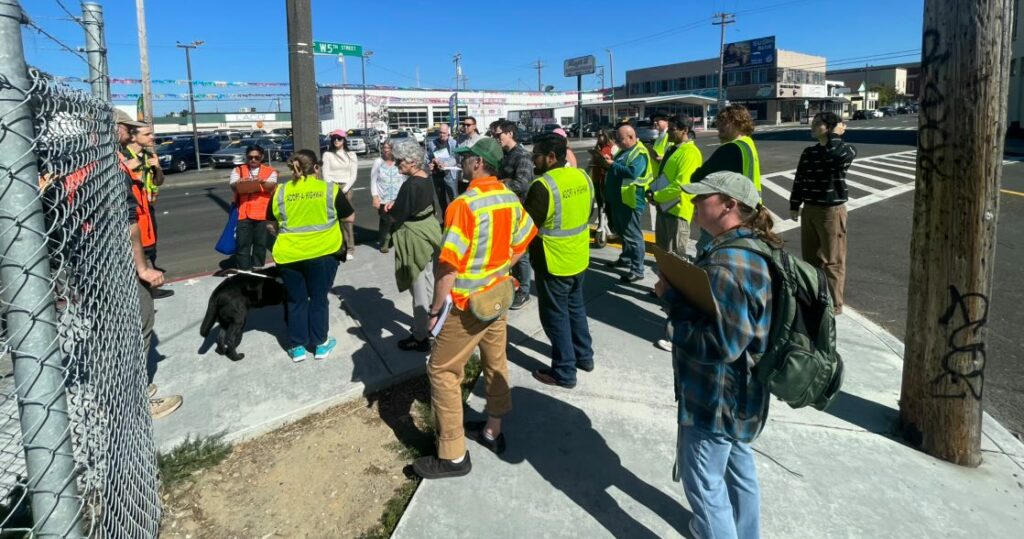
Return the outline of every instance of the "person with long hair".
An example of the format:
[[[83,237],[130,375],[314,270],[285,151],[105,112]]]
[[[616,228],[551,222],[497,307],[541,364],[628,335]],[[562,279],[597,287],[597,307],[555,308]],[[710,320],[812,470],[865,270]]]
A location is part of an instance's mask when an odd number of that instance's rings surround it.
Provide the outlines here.
[[[358,158],[354,151],[349,150],[346,134],[343,130],[336,130],[330,134],[328,150],[323,154],[323,166],[322,171],[323,179],[339,185],[343,194],[351,205],[353,193],[352,188],[357,178],[358,164]],[[343,223],[342,229],[344,241],[346,246],[348,259],[353,259],[356,245],[353,223]]]
[[[841,139],[846,127],[839,116],[831,112],[820,112],[814,116],[811,125],[811,134],[820,142],[803,150],[795,175],[794,184],[790,199],[791,217],[800,222],[802,257],[807,262],[821,268],[825,271],[834,302],[835,313],[841,315],[844,297],[847,243],[847,209],[848,189],[846,181],[847,171],[857,154],[856,149]]]
[[[668,304],[673,325],[673,358],[678,405],[677,480],[681,480],[693,514],[690,530],[695,537],[760,537],[760,494],[751,442],[757,437],[767,417],[770,391],[751,371],[757,357],[767,350],[771,322],[772,282],[767,259],[736,244],[758,241],[780,249],[783,241],[771,231],[774,222],[751,181],[740,173],[724,171],[708,175],[702,182],[683,185],[683,191],[694,196],[695,222],[712,237],[709,243],[699,251],[696,265],[706,270],[719,314],[710,316],[693,306],[661,276],[654,292]]]
[[[394,150],[394,160],[401,174],[407,178],[401,185],[395,198],[383,207],[384,214],[388,219],[395,251],[395,278],[399,291],[409,290],[412,296],[413,310],[413,321],[409,337],[398,341],[397,346],[403,350],[426,352],[430,351],[429,310],[433,299],[434,279],[433,268],[440,250],[442,234],[440,223],[435,215],[433,180],[424,169],[425,151],[418,143],[409,140],[396,143]]]
[[[607,232],[611,231],[610,224],[612,220],[610,207],[605,197],[604,185],[607,169],[606,162],[592,159],[590,169],[591,178],[594,183],[595,200],[599,217],[599,232],[607,235],[603,240],[608,240]],[[610,129],[599,129],[593,150],[597,152],[603,157],[612,158],[617,154],[619,149],[615,142],[614,135]]]
[[[313,350],[315,359],[325,359],[336,346],[336,339],[328,335],[329,327],[328,292],[333,284],[338,265],[338,254],[344,259],[344,246],[340,223],[354,223],[354,210],[338,184],[320,179],[318,162],[315,152],[302,148],[291,155],[288,162],[294,178],[286,182],[279,183],[268,212],[268,218],[277,221],[279,230],[272,252],[283,279],[287,297],[288,355],[295,362],[305,360],[308,350]]]
[[[378,211],[379,217],[378,233],[379,243],[379,249],[381,253],[388,253],[391,236],[391,222],[386,213],[385,208],[394,201],[406,177],[400,172],[399,167],[393,153],[393,146],[391,141],[386,141],[381,147],[381,154],[374,162],[371,169],[370,186],[373,207]]]

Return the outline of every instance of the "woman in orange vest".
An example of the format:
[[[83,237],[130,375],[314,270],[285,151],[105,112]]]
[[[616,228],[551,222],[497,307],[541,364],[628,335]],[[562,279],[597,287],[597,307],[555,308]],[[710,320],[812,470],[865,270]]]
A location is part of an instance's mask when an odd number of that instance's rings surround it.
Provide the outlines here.
[[[258,145],[251,145],[246,150],[246,163],[235,168],[231,173],[230,184],[235,194],[235,200],[238,206],[238,221],[236,229],[237,248],[235,256],[237,268],[244,270],[252,270],[254,265],[263,266],[266,261],[266,253],[269,234],[265,225],[268,205],[272,197],[277,184],[277,171],[262,162],[265,154],[264,149]]]

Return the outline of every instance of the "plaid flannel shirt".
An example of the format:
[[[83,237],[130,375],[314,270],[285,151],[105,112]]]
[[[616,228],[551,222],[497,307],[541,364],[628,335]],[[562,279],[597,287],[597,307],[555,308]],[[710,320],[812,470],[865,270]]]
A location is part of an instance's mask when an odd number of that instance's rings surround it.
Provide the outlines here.
[[[724,249],[711,253],[716,246],[735,238],[755,237],[752,230],[745,228],[738,228],[718,236],[699,253],[696,264],[707,271],[713,295],[718,306],[719,318],[714,319],[688,304],[679,293],[671,288],[663,298],[670,306],[669,316],[673,326],[673,357],[676,395],[679,402],[679,423],[685,427],[694,427],[715,434],[724,435],[742,442],[750,442],[758,435],[762,422],[766,419],[769,393],[766,387],[757,381],[751,372],[754,362],[751,355],[766,352],[771,319],[771,279],[768,263],[757,254],[738,249]]]

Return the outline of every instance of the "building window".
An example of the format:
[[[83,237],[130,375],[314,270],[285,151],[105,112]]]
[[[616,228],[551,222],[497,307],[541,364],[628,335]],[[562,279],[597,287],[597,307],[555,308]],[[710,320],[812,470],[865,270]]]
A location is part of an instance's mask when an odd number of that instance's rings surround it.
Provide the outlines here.
[[[442,123],[451,123],[449,116],[449,112],[447,107],[442,108],[437,108],[433,109],[432,122],[435,125]],[[461,117],[468,115],[467,108],[465,107],[458,107],[458,115]]]
[[[414,127],[425,128],[429,126],[427,116],[427,112],[425,109],[415,110],[392,109],[388,111],[388,124],[391,129],[407,127]]]

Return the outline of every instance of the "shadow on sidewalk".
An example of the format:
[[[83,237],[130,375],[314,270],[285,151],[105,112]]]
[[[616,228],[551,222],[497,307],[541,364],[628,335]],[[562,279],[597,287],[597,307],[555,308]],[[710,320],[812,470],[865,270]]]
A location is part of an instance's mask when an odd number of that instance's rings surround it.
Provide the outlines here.
[[[288,348],[287,325],[285,319],[285,305],[275,305],[266,307],[250,310],[247,316],[241,343],[238,347],[239,353],[257,352],[252,348],[246,349],[246,334],[255,331],[266,333],[275,338],[282,352]],[[215,346],[219,333],[223,329],[216,323],[214,327],[203,341],[196,353],[204,356]],[[219,355],[215,353],[210,357],[218,357]],[[231,361],[227,357],[223,356],[225,361]]]
[[[527,462],[547,481],[587,512],[615,537],[659,537],[655,533],[625,511],[609,493],[613,488],[651,510],[683,536],[688,536],[687,524],[692,514],[677,500],[645,482],[624,466],[619,457],[595,429],[589,417],[581,410],[560,400],[528,388],[516,387],[512,389],[512,403],[518,411],[508,426],[509,447],[499,458],[511,464]]]
[[[848,422],[869,432],[899,439],[898,432],[899,415],[898,410],[870,400],[846,392],[842,390],[834,402],[824,411],[840,420]]]
[[[380,365],[388,366],[384,359],[392,350],[397,351],[397,341],[406,337],[413,318],[398,309],[390,299],[385,298],[379,288],[356,288],[350,285],[339,285],[330,290],[341,299],[341,309],[345,310],[359,325],[348,329],[351,335],[365,344],[357,350],[351,351],[353,366],[352,381],[371,382],[374,375],[379,372]],[[384,338],[384,330],[390,333],[392,337]]]

